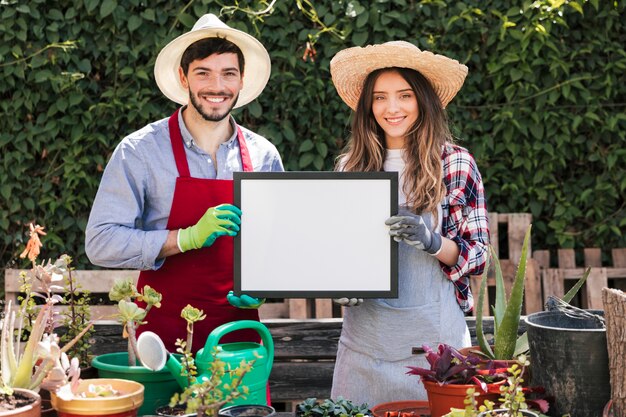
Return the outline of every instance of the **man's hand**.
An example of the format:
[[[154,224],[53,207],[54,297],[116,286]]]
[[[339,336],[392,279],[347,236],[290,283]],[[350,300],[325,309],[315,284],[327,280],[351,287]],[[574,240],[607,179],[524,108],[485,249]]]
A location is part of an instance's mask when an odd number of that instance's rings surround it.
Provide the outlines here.
[[[197,249],[210,246],[215,242],[218,237],[227,235],[234,236],[239,232],[241,221],[240,217],[241,213],[240,209],[230,204],[223,204],[209,208],[199,221],[193,226],[179,230],[177,242],[182,253],[192,249]]]
[[[385,224],[390,226],[389,234],[398,242],[402,241],[419,249],[423,250],[432,255],[438,254],[442,246],[442,239],[440,234],[429,229],[421,216],[413,214],[403,215],[393,216],[386,220]]]
[[[229,291],[227,295],[227,299],[230,304],[235,307],[243,309],[257,309],[265,302],[265,298],[261,299],[253,297],[243,294],[240,297],[235,295],[233,291]]]
[[[337,298],[333,299],[333,302],[342,306],[348,307],[353,306],[357,306],[363,303],[363,299],[361,298],[350,298],[345,297],[341,298]]]

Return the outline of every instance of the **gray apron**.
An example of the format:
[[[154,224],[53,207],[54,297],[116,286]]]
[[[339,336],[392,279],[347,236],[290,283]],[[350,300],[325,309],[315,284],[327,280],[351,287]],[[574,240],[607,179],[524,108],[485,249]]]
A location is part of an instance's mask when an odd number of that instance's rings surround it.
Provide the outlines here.
[[[359,404],[366,403],[371,407],[379,403],[402,400],[426,400],[426,392],[418,376],[406,375],[407,366],[429,367],[424,354],[412,355],[411,348],[427,344],[436,350],[438,343],[446,343],[458,348],[469,346],[471,341],[463,313],[456,300],[454,285],[441,270],[437,258],[400,241],[399,246],[399,299],[365,299],[362,305],[345,308],[342,331],[339,343],[331,393],[333,400],[340,396]],[[433,216],[424,216],[427,223]],[[438,218],[442,219],[441,208]]]

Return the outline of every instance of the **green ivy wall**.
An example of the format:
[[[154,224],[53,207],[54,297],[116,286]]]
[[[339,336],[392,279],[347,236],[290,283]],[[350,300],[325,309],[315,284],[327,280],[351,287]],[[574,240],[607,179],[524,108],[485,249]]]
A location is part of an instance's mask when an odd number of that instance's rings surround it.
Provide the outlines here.
[[[25,241],[28,221],[46,225],[44,256],[56,256],[64,251],[74,255],[77,267],[88,267],[83,248],[83,232],[102,171],[114,147],[125,135],[176,110],[174,104],[162,97],[151,74],[158,49],[186,30],[205,12],[221,13],[223,20],[260,38],[272,56],[272,76],[263,96],[235,115],[241,123],[266,136],[278,146],[288,170],[330,170],[349,133],[350,111],[339,99],[329,78],[329,61],[340,48],[404,38],[425,49],[446,54],[468,64],[470,71],[464,88],[448,108],[456,137],[475,155],[484,178],[490,210],[502,212],[532,212],[534,219],[533,248],[578,247],[625,247],[626,131],[626,21],[624,1],[547,1],[475,0],[463,2],[384,0],[277,0],[269,10],[269,2],[250,1],[222,2],[204,0],[174,1],[104,0],[0,1],[0,268],[13,265]],[[314,62],[306,56],[308,41],[316,53]]]

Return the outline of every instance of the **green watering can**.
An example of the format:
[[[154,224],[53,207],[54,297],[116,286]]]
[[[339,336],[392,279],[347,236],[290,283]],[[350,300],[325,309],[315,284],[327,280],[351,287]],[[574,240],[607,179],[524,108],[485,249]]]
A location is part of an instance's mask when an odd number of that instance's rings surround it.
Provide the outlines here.
[[[247,386],[249,391],[245,398],[239,398],[228,404],[248,404],[267,405],[267,384],[273,363],[274,355],[274,347],[271,335],[267,327],[258,321],[250,320],[242,320],[227,323],[215,328],[208,337],[204,347],[197,352],[195,362],[198,370],[197,381],[201,382],[204,377],[210,378],[214,349],[217,348],[217,358],[226,363],[226,369],[236,369],[243,360],[247,361],[256,360],[251,370],[243,378],[242,385]],[[175,356],[167,352],[162,341],[159,336],[152,332],[143,332],[138,339],[137,345],[141,363],[147,368],[157,372],[166,366],[183,389],[189,385],[186,375],[181,375],[182,365]],[[228,333],[243,329],[252,329],[258,332],[261,337],[262,345],[254,342],[239,342],[218,344],[221,338]],[[227,374],[222,379],[222,384],[231,382],[231,377]]]

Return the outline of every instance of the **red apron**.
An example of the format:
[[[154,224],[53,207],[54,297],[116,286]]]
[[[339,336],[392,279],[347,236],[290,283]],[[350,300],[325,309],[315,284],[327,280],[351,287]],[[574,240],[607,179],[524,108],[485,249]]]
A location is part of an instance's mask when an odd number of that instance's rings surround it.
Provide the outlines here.
[[[167,351],[176,352],[175,342],[177,338],[186,339],[186,323],[180,316],[181,310],[188,304],[203,310],[207,317],[194,325],[193,352],[203,347],[210,332],[219,325],[236,320],[258,320],[258,312],[254,309],[239,309],[232,306],[227,302],[226,295],[233,287],[233,237],[223,236],[218,238],[212,246],[175,255],[167,258],[159,270],[141,271],[138,284],[140,290],[146,283],[164,295],[160,308],[152,308],[147,316],[147,324],[140,326],[137,333],[150,330],[162,337]],[[191,177],[178,121],[179,108],[169,119],[170,138],[179,175],[176,182],[172,205],[167,225],[167,230],[174,230],[194,225],[210,207],[225,203],[233,204],[233,180],[201,179]],[[254,330],[243,330],[227,334],[221,339],[222,343],[241,341],[261,342],[259,336]],[[243,171],[253,171],[252,164],[242,131],[237,127]]]

